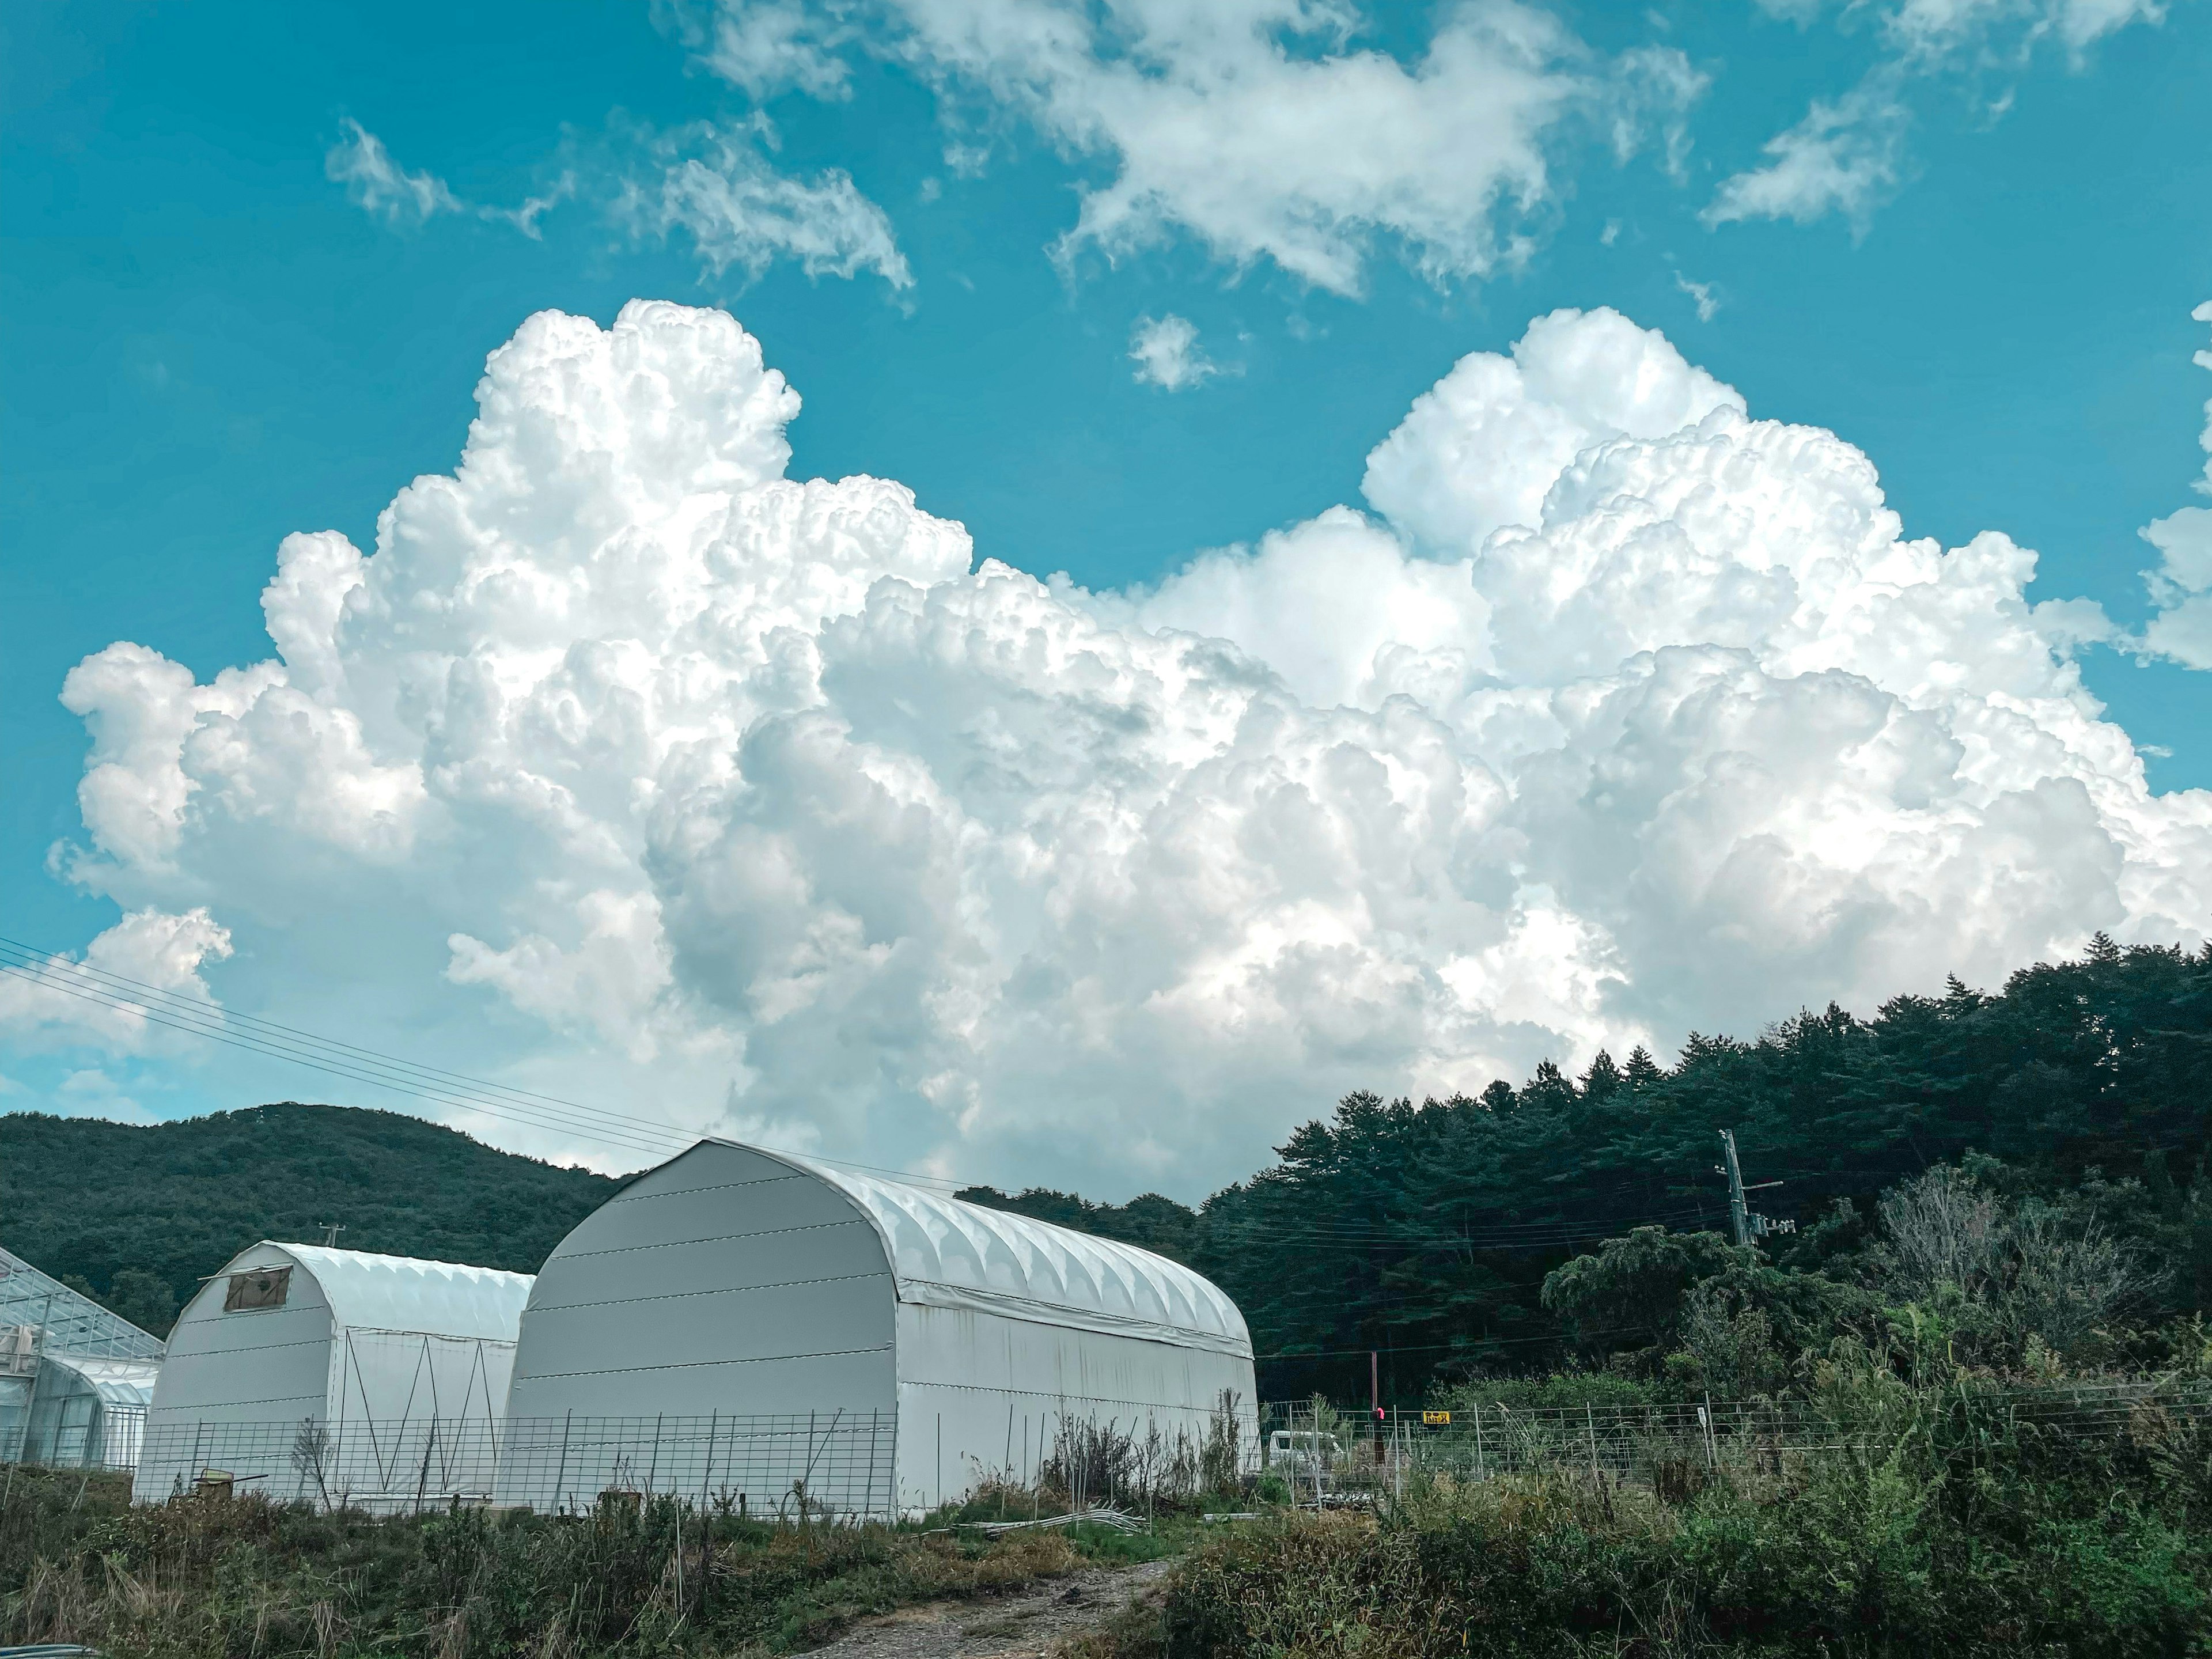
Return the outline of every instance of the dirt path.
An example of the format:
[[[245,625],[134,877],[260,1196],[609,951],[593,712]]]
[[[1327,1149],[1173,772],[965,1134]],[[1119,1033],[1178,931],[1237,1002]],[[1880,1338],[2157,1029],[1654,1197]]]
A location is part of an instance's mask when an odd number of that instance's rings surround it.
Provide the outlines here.
[[[1171,1563],[1161,1560],[1126,1567],[1085,1570],[1001,1598],[915,1606],[865,1620],[825,1647],[811,1650],[807,1659],[1042,1659],[1054,1641],[1102,1622],[1165,1576]]]

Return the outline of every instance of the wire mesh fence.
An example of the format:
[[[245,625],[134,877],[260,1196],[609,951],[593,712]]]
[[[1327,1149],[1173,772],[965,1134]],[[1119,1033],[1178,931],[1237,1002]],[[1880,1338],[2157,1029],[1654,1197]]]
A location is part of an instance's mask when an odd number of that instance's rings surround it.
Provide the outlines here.
[[[1848,1451],[1877,1443],[1899,1427],[1878,1414],[1832,1409],[1820,1400],[1711,1401],[1522,1407],[1498,1401],[1455,1402],[1451,1409],[1359,1411],[1335,1408],[1325,1401],[1278,1402],[1262,1408],[1262,1462],[1304,1503],[1342,1501],[1419,1469],[1480,1480],[1541,1468],[1581,1467],[1617,1480],[1662,1485],[1688,1469]],[[1990,1389],[1960,1397],[1960,1402],[2008,1425],[2085,1437],[2129,1432],[2164,1425],[2212,1421],[2212,1382],[2127,1381],[2027,1389]]]
[[[827,1412],[774,1416],[524,1419],[504,1421],[421,1419],[407,1424],[155,1420],[143,1434],[134,1491],[141,1500],[159,1500],[194,1492],[260,1492],[274,1500],[390,1513],[477,1503],[529,1507],[542,1513],[588,1510],[605,1495],[681,1497],[702,1508],[769,1519],[890,1517],[897,1510],[894,1422],[890,1413]]]
[[[141,1501],[212,1489],[386,1513],[485,1503],[578,1513],[609,1495],[678,1497],[700,1507],[769,1520],[890,1518],[943,1500],[900,1491],[894,1413],[838,1410],[770,1416],[416,1419],[404,1424],[198,1421],[114,1407],[99,1462],[135,1470]],[[1076,1503],[1149,1493],[1176,1500],[1272,1474],[1304,1504],[1357,1502],[1419,1470],[1480,1480],[1540,1468],[1583,1468],[1613,1479],[1661,1486],[1693,1472],[1873,1446],[1899,1431],[1895,1421],[1808,1400],[1695,1401],[1540,1407],[1460,1399],[1448,1410],[1359,1412],[1309,1400],[1262,1407],[1256,1446],[1239,1434],[1233,1402],[1206,1434],[1146,1438],[1120,1425],[1064,1414],[1030,1474],[976,1468],[971,1485],[1050,1485]],[[1959,1397],[1985,1422],[2084,1437],[2212,1421],[2212,1383],[2132,1381],[2026,1389],[1987,1389]]]

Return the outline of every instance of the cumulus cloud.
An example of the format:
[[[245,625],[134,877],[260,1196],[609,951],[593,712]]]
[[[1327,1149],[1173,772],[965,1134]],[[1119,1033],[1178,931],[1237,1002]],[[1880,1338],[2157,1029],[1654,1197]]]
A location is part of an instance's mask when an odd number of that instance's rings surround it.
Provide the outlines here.
[[[2157,612],[2145,629],[2142,647],[2149,653],[2165,656],[2194,668],[2212,669],[2212,508],[2185,507],[2144,526],[2139,533],[2161,553],[2160,563],[2145,574]],[[2212,459],[2212,401],[2208,398],[2201,446]],[[2192,485],[2198,493],[2212,495],[2212,459],[2208,459],[2203,473]],[[2212,324],[2212,301],[2207,301],[2191,313],[2193,320]],[[2212,350],[2199,350],[2192,356],[2196,365],[2212,371]]]
[[[688,235],[704,264],[718,276],[736,265],[756,279],[780,258],[796,260],[811,277],[829,274],[848,278],[872,269],[895,289],[912,286],[911,274],[884,211],[860,192],[848,173],[831,167],[810,180],[778,173],[762,154],[763,128],[702,122],[651,141],[652,175],[629,180],[616,210],[636,233],[664,238],[678,229]]]
[[[1838,212],[1863,231],[1873,212],[1893,196],[1909,168],[1907,145],[1913,90],[1937,77],[1965,80],[1990,120],[2008,111],[2015,94],[2009,81],[2026,70],[2040,48],[2055,40],[2077,70],[2095,42],[2136,23],[2162,23],[2166,10],[2160,0],[1881,0],[1837,8],[1838,23],[1856,27],[1870,21],[1883,49],[1880,58],[1856,86],[1836,99],[1814,98],[1804,119],[1765,143],[1764,163],[1726,179],[1703,216],[1709,225],[1751,219],[1787,219],[1806,223]],[[1806,27],[1826,9],[1819,0],[1759,0],[1763,9]]]
[[[2127,733],[2104,719],[2065,651],[2083,619],[2029,603],[2035,556],[1993,532],[1953,550],[1906,537],[1865,456],[1830,432],[1762,420],[1659,336],[1606,310],[1540,318],[1510,353],[1457,363],[1369,459],[1366,498],[1134,591],[1097,593],[973,556],[967,535],[888,481],[785,477],[798,396],[728,316],[637,301],[612,325],[544,313],[491,357],[459,466],[407,485],[383,514],[373,556],[331,534],[291,538],[262,601],[278,655],[204,682],[139,646],[113,645],[73,672],[65,695],[94,734],[75,878],[159,915],[199,904],[275,959],[387,933],[443,957],[447,984],[403,987],[422,1011],[483,999],[538,1024],[549,1051],[623,1067],[625,1108],[707,1122],[720,1113],[887,1162],[1191,1191],[1249,1168],[1290,1122],[1350,1087],[1446,1091],[1641,1039],[1658,1047],[1836,999],[1855,1006],[1954,971],[1984,981],[2106,929],[2124,939],[2197,940],[2212,894],[2212,793],[2151,794]]]
[[[1197,345],[1198,330],[1188,319],[1171,313],[1158,318],[1141,317],[1133,329],[1128,357],[1137,364],[1134,379],[1173,392],[1200,385],[1221,371]]]
[[[1011,119],[1024,122],[1069,154],[1104,160],[1114,176],[1082,189],[1078,218],[1055,250],[1064,261],[1091,250],[1113,259],[1180,233],[1237,267],[1267,259],[1316,286],[1354,294],[1377,244],[1389,243],[1431,280],[1482,276],[1523,248],[1522,217],[1551,197],[1545,143],[1569,117],[1608,121],[1624,156],[1656,132],[1676,167],[1686,147],[1680,117],[1705,81],[1674,48],[1643,46],[1607,63],[1542,10],[1503,0],[1452,6],[1411,59],[1349,44],[1364,22],[1354,7],[1331,0],[1187,0],[1092,7],[1073,0],[879,0],[801,10],[781,0],[726,0],[692,41],[708,67],[760,98],[790,87],[834,97],[846,91],[842,53],[860,50],[903,63],[939,88],[952,134],[948,163],[971,172]]]
[[[189,1039],[172,1036],[172,1026],[149,1018],[136,1000],[143,988],[181,1000],[179,1020],[188,1022],[194,1008],[213,1014],[217,1006],[199,970],[231,955],[230,935],[204,906],[168,915],[150,908],[132,912],[94,939],[79,959],[64,953],[43,957],[11,951],[0,974],[0,1034],[18,1048],[61,1048],[89,1044],[121,1054],[177,1047]]]

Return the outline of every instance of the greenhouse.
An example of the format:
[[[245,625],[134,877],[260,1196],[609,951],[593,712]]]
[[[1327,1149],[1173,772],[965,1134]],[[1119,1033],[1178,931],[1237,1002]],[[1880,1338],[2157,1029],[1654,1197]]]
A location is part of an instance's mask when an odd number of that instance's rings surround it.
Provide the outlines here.
[[[203,1286],[178,1317],[153,1400],[134,1490],[143,1502],[202,1486],[377,1509],[489,1497],[520,1317],[532,1282],[527,1274],[296,1243],[260,1243],[241,1253]]]
[[[162,1361],[164,1343],[12,1254],[0,1249],[0,1460],[79,1468],[131,1468],[136,1462],[146,1412]]]
[[[501,1501],[562,1508],[590,1504],[602,1490],[678,1491],[761,1510],[889,1514],[929,1509],[994,1477],[1026,1484],[1073,1431],[1125,1434],[1145,1461],[1190,1460],[1202,1444],[1251,1446],[1255,1375],[1246,1323],[1227,1296],[1193,1271],[1151,1252],[796,1156],[709,1139],[638,1178],[568,1234],[541,1269],[521,1323],[498,1487]]]

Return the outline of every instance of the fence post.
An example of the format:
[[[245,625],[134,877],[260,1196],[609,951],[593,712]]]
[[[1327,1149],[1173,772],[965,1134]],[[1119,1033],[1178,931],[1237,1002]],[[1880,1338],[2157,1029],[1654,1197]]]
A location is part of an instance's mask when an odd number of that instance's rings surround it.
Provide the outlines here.
[[[1585,1401],[1586,1422],[1594,1479],[1601,1480],[1594,1425],[1594,1408],[1590,1401]]]
[[[867,1480],[865,1497],[866,1516],[872,1518],[873,1512],[873,1482],[879,1432],[880,1407],[872,1409],[870,1454]]]
[[[554,1492],[551,1496],[551,1503],[557,1506],[562,1503],[565,1483],[565,1465],[568,1447],[570,1429],[573,1419],[573,1408],[569,1408],[564,1419],[563,1434]]]
[[[1478,1401],[1474,1407],[1476,1457],[1476,1473],[1478,1481],[1484,1481],[1487,1480],[1482,1437],[1481,1408]]]
[[[713,1458],[718,1429],[719,1408],[710,1412],[710,1431],[701,1488],[701,1506],[702,1516],[707,1516]],[[711,1544],[711,1531],[708,1535]]]

